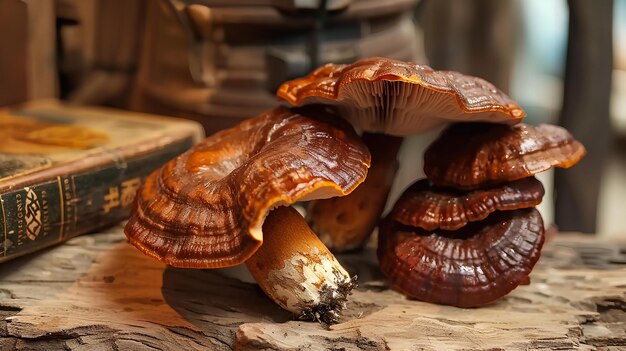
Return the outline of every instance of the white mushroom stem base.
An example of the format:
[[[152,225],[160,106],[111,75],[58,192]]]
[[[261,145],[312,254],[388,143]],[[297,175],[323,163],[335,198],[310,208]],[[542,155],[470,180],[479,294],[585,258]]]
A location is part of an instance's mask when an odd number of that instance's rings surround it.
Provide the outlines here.
[[[281,307],[297,315],[302,319],[311,319],[329,323],[336,322],[340,311],[344,308],[348,296],[355,285],[356,277],[352,278],[331,253],[311,230],[302,216],[292,207],[279,207],[268,215],[263,225],[264,244],[246,263],[249,270],[264,292]]]

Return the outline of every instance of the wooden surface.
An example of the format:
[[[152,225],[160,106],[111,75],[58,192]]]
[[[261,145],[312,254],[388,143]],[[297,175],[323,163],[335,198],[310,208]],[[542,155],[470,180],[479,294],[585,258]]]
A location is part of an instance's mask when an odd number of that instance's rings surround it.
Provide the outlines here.
[[[359,275],[360,286],[351,299],[341,323],[328,328],[316,323],[295,321],[267,299],[256,285],[233,278],[238,270],[189,270],[167,267],[144,256],[126,242],[120,228],[113,228],[107,232],[75,238],[65,244],[34,255],[0,265],[0,350],[307,350],[626,350],[626,243],[605,242],[579,236],[557,235],[547,246],[529,286],[522,286],[496,304],[481,309],[460,309],[407,300],[401,295],[387,289],[377,269],[372,251],[340,257],[350,271]]]

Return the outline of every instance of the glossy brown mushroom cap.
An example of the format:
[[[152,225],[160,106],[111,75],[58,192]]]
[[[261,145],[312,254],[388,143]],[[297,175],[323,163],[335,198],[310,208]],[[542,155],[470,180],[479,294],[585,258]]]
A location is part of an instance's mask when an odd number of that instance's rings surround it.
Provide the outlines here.
[[[542,124],[536,126],[524,124],[508,126],[486,123],[459,123],[449,127],[429,146],[424,155],[424,170],[427,177],[435,185],[470,190],[528,177],[555,167],[569,168],[579,162],[586,153],[584,146],[579,142],[564,128],[552,125]]]
[[[497,210],[503,211],[534,207],[541,203],[544,193],[543,185],[535,177],[529,177],[494,187],[467,192],[459,191],[447,188],[437,188],[427,179],[420,180],[411,185],[400,197],[389,215],[392,219],[401,224],[431,230],[439,229],[446,230],[456,230],[464,226],[469,222],[474,222],[482,220]]]
[[[365,179],[370,161],[370,153],[351,128],[340,128],[327,122],[303,116],[284,108],[278,108],[243,122],[233,128],[216,133],[150,175],[136,197],[134,209],[125,229],[129,241],[143,252],[168,264],[180,267],[209,268],[229,266],[242,263],[256,251],[263,241],[262,224],[268,212],[278,206],[291,204],[297,201],[346,195]]]
[[[341,116],[347,119],[355,126],[366,131],[402,136],[419,133],[451,121],[485,121],[510,124],[518,123],[525,115],[524,111],[506,95],[485,80],[450,71],[436,71],[427,66],[384,58],[365,58],[349,65],[326,64],[305,77],[286,82],[279,89],[276,95],[295,106],[318,103],[337,106]]]
[[[535,208],[512,211],[496,212],[483,221],[471,223],[456,231],[445,231],[439,230],[430,232],[417,228],[407,227],[389,219],[381,227],[378,252],[381,270],[389,279],[393,288],[411,297],[428,302],[464,307],[474,307],[487,304],[504,296],[525,281],[540,256],[540,251],[544,241],[544,228],[541,216]]]

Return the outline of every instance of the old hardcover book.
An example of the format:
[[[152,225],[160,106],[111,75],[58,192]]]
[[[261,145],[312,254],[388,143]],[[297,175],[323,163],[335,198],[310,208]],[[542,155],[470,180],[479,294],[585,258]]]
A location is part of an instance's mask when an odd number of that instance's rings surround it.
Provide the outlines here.
[[[183,120],[102,108],[73,107],[53,101],[41,101],[0,110],[0,231],[4,238],[0,253],[0,262],[20,256],[117,222],[127,217],[138,186],[147,175],[170,159],[183,152],[203,137],[203,129],[198,123]]]

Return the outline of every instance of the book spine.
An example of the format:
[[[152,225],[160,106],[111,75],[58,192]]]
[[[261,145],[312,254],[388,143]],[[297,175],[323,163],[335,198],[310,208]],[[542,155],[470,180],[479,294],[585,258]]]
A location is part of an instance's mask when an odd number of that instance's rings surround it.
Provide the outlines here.
[[[190,138],[169,145],[149,153],[126,159],[113,161],[108,165],[64,175],[33,185],[0,194],[0,231],[4,236],[3,244],[0,248],[0,262],[12,259],[64,241],[81,234],[85,234],[116,223],[128,216],[138,187],[151,172],[176,156],[190,148],[194,141]]]

